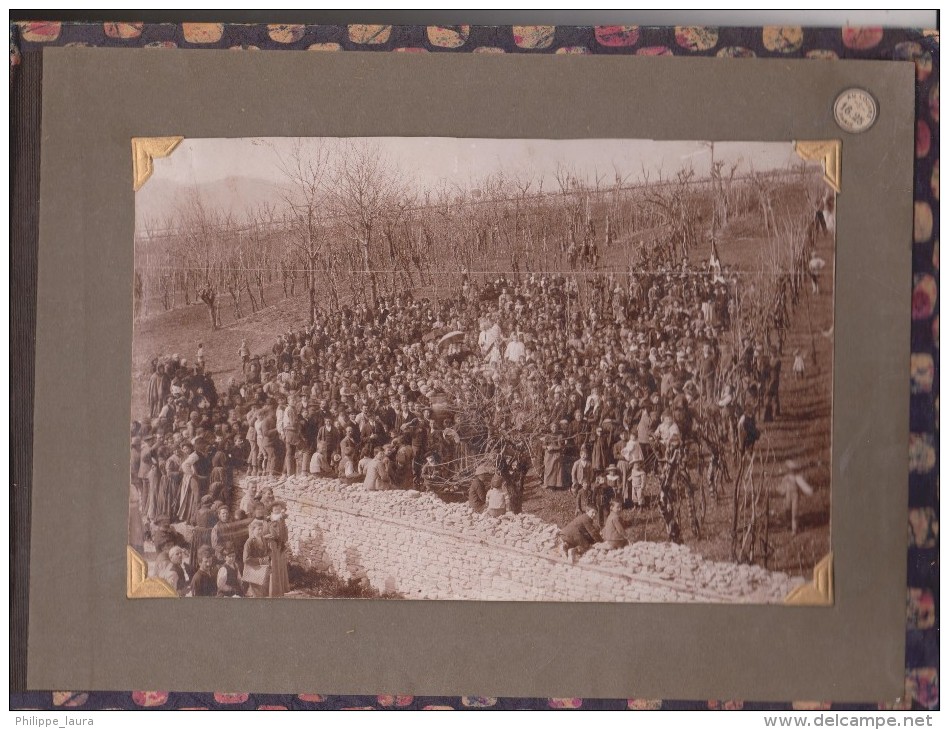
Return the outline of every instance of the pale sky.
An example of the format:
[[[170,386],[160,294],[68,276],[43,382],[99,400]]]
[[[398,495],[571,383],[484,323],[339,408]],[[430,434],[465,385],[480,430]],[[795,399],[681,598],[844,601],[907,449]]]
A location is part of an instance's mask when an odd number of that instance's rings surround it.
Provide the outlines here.
[[[603,177],[606,185],[614,183],[615,169],[631,183],[640,179],[644,166],[653,181],[657,180],[660,166],[666,179],[691,163],[698,177],[706,177],[709,171],[710,151],[707,143],[692,141],[671,141],[592,139],[571,140],[379,137],[374,139],[400,170],[422,188],[437,186],[443,180],[464,187],[500,169],[512,174],[522,173],[545,178],[544,191],[557,190],[554,172],[558,162],[576,170],[581,178],[593,179],[595,173]],[[294,142],[292,138],[185,139],[169,157],[156,159],[154,178],[189,186],[234,177],[251,177],[280,182],[282,176],[277,162],[278,154],[286,154]],[[739,174],[749,172],[752,166],[757,172],[801,163],[789,142],[715,142],[715,157],[728,165],[740,161]],[[331,148],[341,142],[341,138],[326,138]]]

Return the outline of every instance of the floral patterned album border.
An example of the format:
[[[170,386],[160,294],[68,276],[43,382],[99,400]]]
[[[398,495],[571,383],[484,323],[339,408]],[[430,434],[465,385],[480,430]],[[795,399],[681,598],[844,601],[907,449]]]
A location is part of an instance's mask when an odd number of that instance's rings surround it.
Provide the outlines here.
[[[939,625],[937,452],[938,352],[938,221],[939,39],[937,31],[872,27],[828,28],[776,27],[751,28],[610,26],[451,26],[325,25],[186,23],[179,24],[22,22],[10,25],[11,84],[16,84],[21,54],[38,53],[48,46],[73,46],[255,50],[364,51],[489,53],[610,54],[739,58],[772,57],[817,60],[849,59],[914,61],[916,68],[916,128],[914,200],[912,326],[910,369],[910,451],[905,689],[902,699],[844,705],[814,700],[774,703],[719,699],[710,700],[630,699],[442,697],[231,694],[146,691],[38,691],[10,694],[10,709],[282,709],[299,710],[328,709],[709,709],[718,710],[929,709],[938,708]]]

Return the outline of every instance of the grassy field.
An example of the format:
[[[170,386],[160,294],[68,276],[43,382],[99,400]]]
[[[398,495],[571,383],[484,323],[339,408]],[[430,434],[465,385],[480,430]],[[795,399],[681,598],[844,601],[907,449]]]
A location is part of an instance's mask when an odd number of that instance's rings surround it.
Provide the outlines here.
[[[804,473],[816,494],[802,499],[798,533],[793,536],[782,510],[784,499],[772,499],[769,568],[808,576],[814,564],[829,552],[831,394],[832,381],[833,273],[833,237],[825,236],[819,243],[819,253],[829,264],[822,274],[821,293],[813,297],[808,286],[794,312],[783,355],[781,398],[782,418],[764,426],[759,448],[771,452],[779,464],[790,457],[812,465]],[[199,342],[203,342],[206,364],[220,386],[241,373],[237,351],[243,338],[254,353],[268,352],[276,337],[290,327],[301,328],[306,322],[307,294],[298,288],[296,297],[283,299],[280,284],[271,285],[267,308],[235,322],[229,302],[222,306],[222,328],[211,332],[206,306],[199,304],[154,314],[135,322],[132,359],[132,396],[133,416],[144,412],[149,360],[159,353],[175,353],[193,360]],[[719,252],[724,263],[746,270],[766,269],[767,245],[763,239],[746,235],[755,228],[752,215],[737,220],[720,235]],[[703,538],[696,540],[684,529],[687,544],[706,557],[719,560],[729,559],[731,539],[731,499],[717,503],[708,496]],[[551,492],[539,489],[533,472],[528,478],[524,509],[560,526],[574,517],[573,496],[568,492]],[[631,540],[665,540],[665,528],[655,507],[639,512],[627,511]],[[628,250],[657,232],[641,230],[629,240],[617,241],[612,250],[604,252],[600,267],[626,269]],[[808,357],[805,379],[795,382],[791,373],[792,353],[799,348]],[[711,249],[696,248],[693,259],[707,259]],[[816,352],[816,361],[810,358],[812,345]],[[418,291],[419,295],[429,295],[432,290]]]

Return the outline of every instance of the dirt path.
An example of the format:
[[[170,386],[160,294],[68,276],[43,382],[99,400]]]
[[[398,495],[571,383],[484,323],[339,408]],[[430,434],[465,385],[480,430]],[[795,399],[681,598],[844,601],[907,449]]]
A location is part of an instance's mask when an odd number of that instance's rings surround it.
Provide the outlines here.
[[[270,351],[279,334],[286,332],[288,327],[299,328],[306,324],[307,294],[298,287],[294,297],[283,298],[280,285],[275,285],[269,290],[267,300],[269,305],[256,313],[234,321],[232,307],[225,305],[223,315],[224,325],[217,330],[210,330],[207,306],[199,303],[155,314],[134,323],[132,350],[132,409],[133,417],[146,411],[148,370],[152,358],[159,354],[176,354],[191,361],[196,357],[198,342],[203,343],[206,365],[213,375],[217,388],[224,387],[229,377],[241,377],[241,365],[238,351],[242,339],[246,339],[251,352],[256,354]],[[249,312],[249,301],[245,305]]]
[[[813,294],[810,281],[802,288],[800,301],[791,315],[791,324],[782,354],[781,417],[762,425],[762,436],[758,448],[765,453],[771,453],[778,464],[792,459],[803,467],[802,473],[814,490],[814,496],[802,496],[799,508],[798,533],[792,536],[782,497],[772,498],[771,569],[794,571],[807,570],[830,551],[829,537],[833,368],[834,258],[834,242],[832,236],[824,236],[818,243],[818,255],[828,263],[819,276],[819,294]],[[795,377],[792,368],[795,350],[800,350],[805,360],[804,378]]]

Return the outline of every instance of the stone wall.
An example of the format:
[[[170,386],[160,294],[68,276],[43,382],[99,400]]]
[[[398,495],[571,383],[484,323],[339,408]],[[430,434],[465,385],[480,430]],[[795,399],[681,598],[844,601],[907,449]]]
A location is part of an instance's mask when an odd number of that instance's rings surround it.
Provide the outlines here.
[[[407,598],[435,599],[661,602],[669,601],[779,603],[801,580],[755,567],[708,562],[681,545],[641,542],[613,551],[592,548],[573,565],[558,552],[557,527],[528,514],[494,517],[472,512],[467,505],[446,503],[433,495],[410,491],[371,492],[357,485],[303,475],[289,478],[245,477],[241,485],[272,486],[276,495],[287,502],[290,546],[295,561],[307,567],[332,571],[344,579],[363,579],[380,592],[396,592]]]

